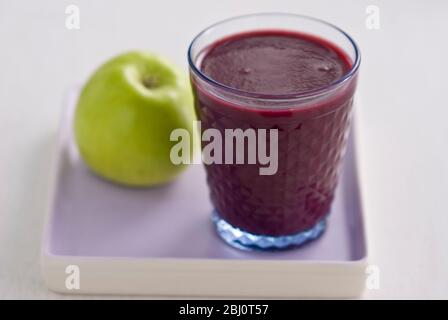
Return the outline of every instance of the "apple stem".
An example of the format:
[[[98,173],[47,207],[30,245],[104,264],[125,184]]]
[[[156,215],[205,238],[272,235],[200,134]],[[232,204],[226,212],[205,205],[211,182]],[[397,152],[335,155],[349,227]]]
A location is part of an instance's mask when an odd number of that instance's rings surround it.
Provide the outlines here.
[[[142,81],[144,86],[149,89],[151,89],[157,86],[158,84],[158,82],[156,78],[152,76],[148,76],[150,77],[144,77]]]

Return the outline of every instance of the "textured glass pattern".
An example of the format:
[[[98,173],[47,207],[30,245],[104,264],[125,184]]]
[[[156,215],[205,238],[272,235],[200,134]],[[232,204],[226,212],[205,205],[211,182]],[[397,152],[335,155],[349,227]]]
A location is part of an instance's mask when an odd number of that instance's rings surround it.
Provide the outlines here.
[[[255,235],[241,230],[232,226],[224,220],[222,219],[215,213],[213,217],[213,220],[216,226],[216,229],[221,238],[225,240],[229,244],[235,247],[242,249],[274,250],[287,248],[293,246],[299,246],[317,238],[325,231],[326,225],[326,220],[324,219],[320,221],[313,227],[305,231],[292,235],[275,237],[271,236]]]

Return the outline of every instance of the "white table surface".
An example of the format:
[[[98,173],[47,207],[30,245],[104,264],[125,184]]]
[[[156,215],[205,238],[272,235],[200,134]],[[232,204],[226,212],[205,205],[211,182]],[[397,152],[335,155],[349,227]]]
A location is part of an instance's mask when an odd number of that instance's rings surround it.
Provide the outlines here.
[[[370,262],[380,267],[380,289],[367,291],[364,298],[448,298],[448,105],[446,96],[448,91],[448,41],[448,1],[385,1],[381,0],[347,1],[252,0],[200,1],[97,1],[0,1],[0,298],[71,298],[46,291],[40,272],[39,261],[40,241],[50,174],[50,159],[61,110],[63,95],[72,84],[84,81],[97,65],[110,56],[129,49],[146,48],[165,54],[186,68],[186,48],[194,35],[206,26],[221,19],[240,14],[269,11],[281,11],[311,15],[333,22],[347,31],[358,41],[363,55],[360,83],[363,104],[358,110],[361,155],[360,164],[370,250]],[[81,9],[81,30],[67,30],[65,26],[65,9],[68,4],[76,4]],[[381,29],[369,31],[365,26],[367,5],[377,5],[380,9]]]

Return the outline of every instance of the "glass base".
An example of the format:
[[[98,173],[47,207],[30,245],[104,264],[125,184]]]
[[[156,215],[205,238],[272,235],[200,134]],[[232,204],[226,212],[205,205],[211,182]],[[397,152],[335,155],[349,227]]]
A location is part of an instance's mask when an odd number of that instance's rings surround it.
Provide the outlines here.
[[[302,245],[317,238],[322,235],[326,228],[326,217],[319,221],[310,229],[295,234],[284,236],[271,236],[257,235],[246,232],[238,228],[234,227],[220,217],[216,211],[214,211],[212,220],[215,224],[218,235],[227,243],[234,247],[245,250],[280,250]]]

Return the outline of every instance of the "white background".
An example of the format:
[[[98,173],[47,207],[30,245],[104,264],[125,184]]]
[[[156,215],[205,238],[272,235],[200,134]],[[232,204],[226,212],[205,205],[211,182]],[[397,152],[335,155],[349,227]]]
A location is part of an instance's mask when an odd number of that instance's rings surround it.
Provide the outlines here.
[[[186,68],[186,48],[194,35],[208,25],[221,19],[245,13],[279,11],[310,15],[333,22],[347,31],[356,39],[362,50],[360,88],[363,104],[358,110],[360,134],[362,191],[367,218],[371,263],[378,265],[381,271],[380,290],[366,292],[365,298],[448,298],[448,105],[446,96],[448,92],[448,1],[395,1],[375,0],[339,1],[234,0],[174,1],[165,0],[119,1],[0,1],[0,298],[69,298],[47,291],[40,274],[39,261],[40,239],[51,168],[49,162],[60,115],[63,96],[69,86],[83,81],[105,59],[129,49],[149,49],[165,54]],[[65,26],[65,9],[68,4],[77,4],[81,12],[81,30],[67,30]],[[376,5],[380,8],[381,30],[368,30],[365,26],[367,5]]]

